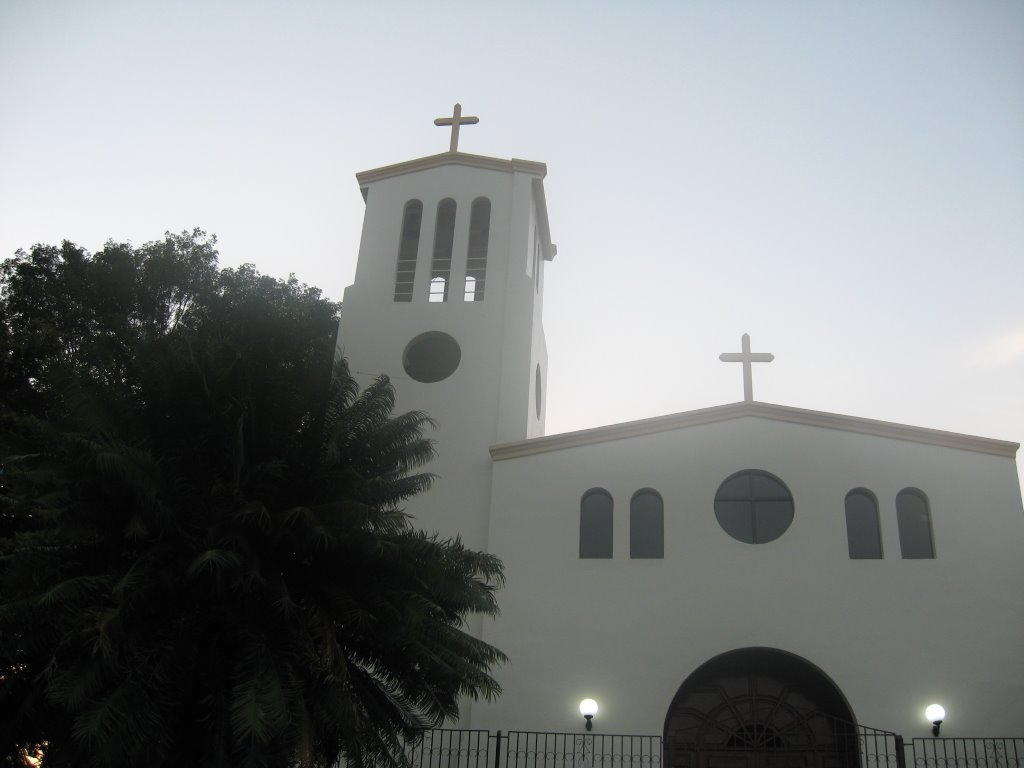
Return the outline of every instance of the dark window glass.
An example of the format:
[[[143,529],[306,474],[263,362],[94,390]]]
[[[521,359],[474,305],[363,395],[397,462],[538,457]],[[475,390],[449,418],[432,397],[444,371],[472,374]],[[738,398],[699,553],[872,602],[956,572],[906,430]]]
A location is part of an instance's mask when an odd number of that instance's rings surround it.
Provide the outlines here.
[[[663,503],[662,496],[652,489],[642,489],[633,496],[630,507],[630,558],[664,558],[663,530],[664,526]]]
[[[748,475],[744,473],[740,473],[729,478],[722,483],[717,494],[716,498],[724,500],[734,498],[740,498],[747,501],[750,491],[750,479]]]
[[[455,201],[447,197],[438,204],[434,242],[433,258],[431,264],[431,277],[429,301],[447,301],[451,269],[451,265],[457,207]]]
[[[749,474],[752,492],[756,498],[767,500],[779,500],[787,502],[791,499],[788,489],[776,478],[772,476],[757,474]]]
[[[466,301],[483,301],[485,287],[491,206],[489,199],[485,198],[478,198],[473,202],[471,210],[469,240],[467,256],[466,277],[464,296]]]
[[[394,297],[395,301],[408,302],[412,301],[423,206],[419,200],[410,200],[406,205],[404,210],[398,257]]]
[[[933,559],[935,556],[929,507],[926,497],[921,491],[914,489],[905,489],[898,494],[896,500],[897,518],[901,550],[901,554],[904,559]]]
[[[444,380],[456,371],[461,360],[461,349],[457,341],[450,335],[439,331],[432,331],[418,335],[409,343],[404,351],[402,360],[405,371],[414,380],[425,383],[432,383]]]
[[[725,532],[742,542],[757,544],[770,542],[782,535],[792,523],[794,508],[792,497],[788,489],[780,479],[769,473],[759,470],[745,470],[729,477],[721,484],[715,498],[714,507],[717,520]]]
[[[879,559],[883,557],[882,553],[878,507],[876,497],[865,489],[856,489],[847,494],[845,501],[845,510],[849,555],[850,559]]]
[[[595,488],[586,492],[581,499],[580,508],[580,558],[611,558],[613,553],[613,503],[611,495],[603,489]]]
[[[781,536],[788,528],[792,521],[793,515],[793,505],[791,500],[779,501],[761,498],[755,498],[753,505],[753,519],[755,543],[762,543],[772,541]]]
[[[753,518],[750,501],[724,501],[716,500],[715,505],[716,517],[720,525],[728,534],[734,538],[747,543],[754,543]]]

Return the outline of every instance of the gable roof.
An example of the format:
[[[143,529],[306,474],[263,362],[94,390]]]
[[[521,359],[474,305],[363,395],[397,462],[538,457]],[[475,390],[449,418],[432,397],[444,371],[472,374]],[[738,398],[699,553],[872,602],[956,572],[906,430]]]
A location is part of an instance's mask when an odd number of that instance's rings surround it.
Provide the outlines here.
[[[490,452],[492,459],[496,461],[538,454],[586,445],[607,442],[747,417],[753,417],[938,446],[1013,458],[1020,446],[1016,443],[882,421],[802,409],[753,401],[737,403],[548,436],[492,446]]]

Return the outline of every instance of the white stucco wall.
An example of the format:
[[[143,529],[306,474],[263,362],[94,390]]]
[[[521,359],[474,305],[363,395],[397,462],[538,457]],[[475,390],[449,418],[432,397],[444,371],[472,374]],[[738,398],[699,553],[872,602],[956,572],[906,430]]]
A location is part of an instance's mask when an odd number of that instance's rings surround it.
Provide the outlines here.
[[[1019,732],[1024,716],[1024,557],[1024,521],[1015,466],[1011,458],[757,418],[743,418],[494,462],[489,547],[505,561],[507,585],[500,594],[501,618],[485,626],[485,637],[512,657],[498,675],[506,693],[495,704],[475,706],[473,728],[576,730],[580,726],[577,703],[593,696],[602,707],[595,722],[603,733],[661,733],[668,708],[681,682],[702,663],[723,652],[748,646],[774,647],[801,656],[828,674],[845,696],[859,722],[912,736],[928,736],[923,707],[936,700],[947,708],[943,735],[1006,735]],[[725,477],[744,469],[764,469],[785,481],[795,500],[795,517],[789,530],[774,542],[752,546],[732,539],[718,526],[713,509],[714,494]],[[843,498],[855,487],[869,488],[879,498],[884,560],[849,560]],[[643,486],[659,490],[665,501],[665,559],[629,559],[629,501]],[[917,487],[929,497],[937,559],[901,559],[894,498],[905,487]],[[609,490],[615,502],[614,558],[579,559],[579,497],[593,486]]]

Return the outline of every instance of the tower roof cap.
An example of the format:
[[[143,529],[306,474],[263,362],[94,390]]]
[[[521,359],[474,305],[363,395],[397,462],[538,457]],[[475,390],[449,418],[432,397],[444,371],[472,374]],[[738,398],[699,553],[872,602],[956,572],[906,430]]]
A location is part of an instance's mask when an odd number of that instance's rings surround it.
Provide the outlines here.
[[[361,188],[378,181],[401,175],[448,165],[456,165],[510,173],[524,173],[536,176],[542,179],[546,176],[547,169],[544,163],[514,158],[510,160],[457,152],[446,152],[439,154],[420,158],[357,173],[356,178]]]

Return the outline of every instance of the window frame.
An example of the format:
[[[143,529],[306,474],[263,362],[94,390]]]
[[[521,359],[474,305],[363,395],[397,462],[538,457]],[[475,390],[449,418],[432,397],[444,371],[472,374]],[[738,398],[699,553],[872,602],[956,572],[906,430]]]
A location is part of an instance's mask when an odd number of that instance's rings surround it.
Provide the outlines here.
[[[844,498],[844,506],[849,559],[884,559],[884,551],[881,532],[881,525],[878,500],[876,495],[867,488],[857,487],[849,491]],[[855,553],[855,537],[851,535],[851,518],[861,514],[862,510],[851,508],[851,498],[860,496],[866,499],[872,505],[868,513],[871,517],[870,523],[873,527],[873,540],[877,548],[877,554],[865,554],[866,550],[861,550]],[[865,520],[858,521],[863,524]]]
[[[777,540],[789,530],[795,518],[796,507],[792,492],[782,479],[765,470],[747,468],[731,474],[720,483],[714,497],[714,509],[716,520],[723,531],[736,541],[753,545],[767,544]],[[770,538],[762,538],[758,536],[757,515],[757,503],[767,504],[782,502],[789,504],[789,513],[788,520],[778,533]],[[726,504],[747,504],[750,524],[750,539],[741,536],[733,521],[733,514],[727,510]],[[757,498],[753,486],[753,478],[764,478],[776,484],[785,491],[786,498]],[[742,497],[730,498],[722,498],[724,488],[740,477],[750,477],[750,490]]]
[[[659,491],[649,487],[638,489],[632,496],[630,502],[630,559],[664,559],[664,500]],[[651,497],[657,500],[657,508],[653,510],[639,509],[638,500],[643,497]],[[647,526],[654,526],[653,535],[640,531]],[[640,546],[647,543],[644,538],[649,538],[652,542],[650,546]]]
[[[901,490],[896,497],[897,526],[899,535],[901,559],[936,559],[936,551],[930,501],[925,493],[916,487],[908,487]],[[901,500],[907,497],[916,497],[923,506],[923,519],[916,521],[908,518],[916,511],[901,504]],[[919,549],[920,540],[912,541],[910,537],[923,535],[926,539],[928,547],[927,554],[918,554],[924,551]]]

